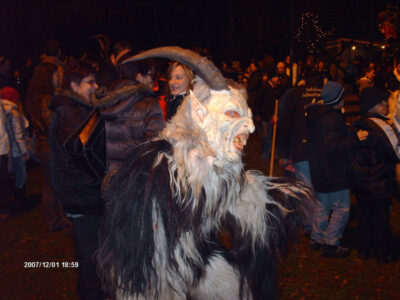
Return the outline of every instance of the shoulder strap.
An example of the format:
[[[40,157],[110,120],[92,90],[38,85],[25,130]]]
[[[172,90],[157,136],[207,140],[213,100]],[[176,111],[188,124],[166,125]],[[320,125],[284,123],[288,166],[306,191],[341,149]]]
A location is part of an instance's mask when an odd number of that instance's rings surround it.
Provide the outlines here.
[[[396,129],[392,126],[394,125],[390,125],[385,121],[381,119],[372,117],[374,118],[369,118],[369,120],[381,129],[384,133],[390,142],[392,146],[392,147],[396,154],[399,159],[400,157],[400,143],[399,136],[400,135],[396,134]]]

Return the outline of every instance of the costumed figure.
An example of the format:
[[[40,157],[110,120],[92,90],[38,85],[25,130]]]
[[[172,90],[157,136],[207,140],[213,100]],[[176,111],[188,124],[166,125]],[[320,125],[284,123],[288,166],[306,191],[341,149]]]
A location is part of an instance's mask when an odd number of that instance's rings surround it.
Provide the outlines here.
[[[163,57],[183,63],[197,74],[193,88],[159,136],[136,147],[117,174],[113,178],[106,193],[106,213],[100,234],[100,244],[97,255],[98,269],[104,282],[117,299],[276,299],[276,264],[301,225],[301,198],[311,198],[311,190],[299,182],[267,177],[256,171],[244,171],[241,156],[248,137],[255,130],[251,112],[246,102],[246,91],[241,85],[226,80],[212,62],[191,51],[175,47],[163,47],[144,52],[126,60],[126,62],[157,57]]]

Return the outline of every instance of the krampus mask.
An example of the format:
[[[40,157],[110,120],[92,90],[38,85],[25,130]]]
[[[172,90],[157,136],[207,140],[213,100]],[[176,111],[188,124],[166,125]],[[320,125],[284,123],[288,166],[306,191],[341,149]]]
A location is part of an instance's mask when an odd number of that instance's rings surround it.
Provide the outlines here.
[[[192,90],[158,138],[134,148],[131,156],[112,180],[106,196],[107,210],[100,236],[100,246],[97,257],[101,276],[109,290],[119,299],[231,299],[269,299],[275,297],[276,272],[275,263],[299,226],[300,198],[310,198],[310,190],[300,183],[268,178],[256,171],[243,171],[241,156],[248,137],[255,130],[251,112],[246,102],[246,91],[242,86],[226,80],[212,62],[191,51],[175,47],[163,47],[143,52],[125,61],[126,62],[149,58],[162,57],[181,62],[189,67],[197,74]]]

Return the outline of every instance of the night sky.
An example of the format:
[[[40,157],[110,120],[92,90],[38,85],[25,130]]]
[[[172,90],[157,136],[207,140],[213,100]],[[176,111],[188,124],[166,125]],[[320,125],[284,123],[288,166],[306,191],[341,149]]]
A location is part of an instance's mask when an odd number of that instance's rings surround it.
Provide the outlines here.
[[[118,40],[129,40],[137,50],[163,45],[179,45],[183,47],[204,47],[209,49],[215,59],[224,59],[257,57],[267,53],[280,57],[289,53],[290,45],[290,1],[234,0],[210,0],[194,1],[174,0],[170,1],[162,0],[86,0],[58,0],[0,0],[1,43],[0,55],[6,55],[12,58],[29,55],[34,58],[38,58],[47,39],[55,39],[61,42],[66,53],[77,56],[83,53],[91,36],[100,33],[107,35],[113,45]],[[325,32],[332,32],[330,38],[345,37],[383,40],[383,35],[379,33],[376,21],[378,12],[383,11],[387,2],[398,4],[399,1],[353,0],[342,1],[318,0],[301,1],[295,0],[293,4],[293,33],[299,28],[301,14],[308,11],[318,15],[321,27]],[[294,55],[301,56],[304,47],[298,43],[294,43]]]

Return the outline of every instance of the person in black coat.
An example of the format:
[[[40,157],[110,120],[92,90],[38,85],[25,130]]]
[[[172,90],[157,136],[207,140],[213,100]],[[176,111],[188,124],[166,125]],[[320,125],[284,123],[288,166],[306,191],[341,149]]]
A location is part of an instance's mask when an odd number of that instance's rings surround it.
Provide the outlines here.
[[[373,87],[364,89],[360,95],[360,107],[363,118],[352,124],[352,132],[362,129],[367,130],[370,134],[369,142],[360,145],[352,159],[352,192],[356,195],[358,214],[359,240],[358,253],[360,258],[365,259],[372,254],[376,255],[379,264],[388,263],[394,258],[390,246],[392,236],[390,222],[390,213],[391,201],[397,189],[395,174],[395,167],[400,158],[399,137],[389,123],[389,118],[385,117],[388,111],[387,100],[390,95],[387,91]]]
[[[295,174],[296,178],[303,181],[312,188],[310,171],[307,152],[308,127],[306,123],[305,113],[305,109],[314,99],[320,99],[321,95],[322,82],[308,80],[305,85],[294,88],[288,97],[287,101],[284,105],[282,116],[279,124],[278,141],[278,151],[280,158],[280,163],[285,166],[291,163],[295,165]],[[311,213],[313,204],[310,202],[310,214],[303,221],[303,229],[305,234],[311,234],[312,222]],[[283,102],[284,97],[281,97],[280,102]]]
[[[81,299],[105,299],[106,297],[96,273],[96,265],[92,258],[98,246],[98,237],[97,233],[104,211],[104,202],[101,196],[100,189],[101,180],[93,173],[77,162],[72,155],[73,153],[67,151],[65,144],[70,140],[79,129],[93,109],[92,105],[91,96],[98,87],[93,76],[95,70],[90,66],[83,63],[71,63],[65,70],[63,84],[63,89],[57,90],[50,103],[49,107],[52,112],[49,134],[50,154],[50,165],[52,182],[58,200],[63,204],[66,214],[72,221],[74,225],[74,248],[76,260],[79,264],[78,271],[77,292]]]
[[[54,189],[51,183],[50,164],[50,153],[48,137],[51,118],[51,112],[49,109],[49,105],[56,89],[61,87],[65,64],[62,60],[62,53],[60,44],[56,41],[51,40],[47,42],[44,48],[44,53],[42,54],[40,64],[35,67],[33,74],[29,82],[25,102],[26,106],[27,116],[30,120],[35,137],[34,151],[36,160],[41,163],[41,171],[45,179],[41,189],[41,198],[43,218],[46,227],[46,231],[52,232],[62,230],[72,226],[65,216],[62,207],[56,198]]]
[[[305,109],[312,101],[321,97],[321,92],[322,82],[307,81],[305,85],[294,88],[290,95],[286,104],[285,104],[280,122],[278,146],[278,150],[280,157],[287,160],[291,159],[293,163],[302,162],[307,161],[307,148],[308,128],[305,117]]]
[[[101,114],[105,120],[106,124],[106,136],[108,171],[106,178],[103,180],[102,189],[106,190],[109,182],[135,147],[149,139],[155,137],[163,129],[164,125],[163,115],[157,98],[152,89],[154,74],[154,65],[152,60],[147,60],[136,62],[122,63],[127,59],[133,55],[129,52],[126,57],[122,57],[117,67],[120,78],[112,84],[113,91],[108,93],[107,96],[118,100],[116,104],[101,111]]]
[[[367,138],[368,132],[360,130],[356,133],[349,133],[341,111],[344,104],[344,89],[338,82],[328,81],[324,86],[321,94],[322,100],[312,104],[307,109],[306,121],[309,127],[308,144],[308,157],[312,182],[318,200],[314,207],[313,213],[312,246],[316,249],[319,245],[324,255],[340,257],[347,256],[351,251],[347,248],[340,246],[340,239],[349,217],[350,207],[350,187],[347,155],[356,148],[359,142]]]

